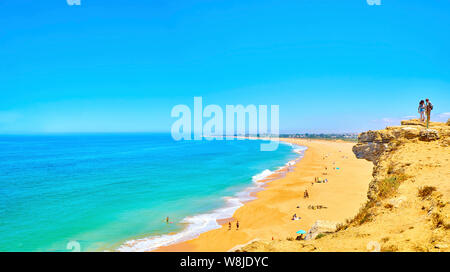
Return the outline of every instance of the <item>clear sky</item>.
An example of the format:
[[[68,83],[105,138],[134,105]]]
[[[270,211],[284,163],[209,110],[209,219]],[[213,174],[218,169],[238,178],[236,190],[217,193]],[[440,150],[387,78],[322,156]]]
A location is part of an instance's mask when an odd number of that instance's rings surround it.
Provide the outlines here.
[[[356,132],[398,123],[401,118],[417,115],[418,100],[428,97],[434,103],[434,120],[446,120],[450,115],[450,0],[382,0],[382,6],[369,6],[365,0],[221,0],[139,1],[117,0],[103,1],[81,0],[81,6],[68,6],[65,0],[0,0],[0,133],[168,131],[175,119],[170,117],[171,108],[177,104],[193,105],[193,96],[203,96],[203,104],[251,104],[280,105],[280,127],[282,132]]]

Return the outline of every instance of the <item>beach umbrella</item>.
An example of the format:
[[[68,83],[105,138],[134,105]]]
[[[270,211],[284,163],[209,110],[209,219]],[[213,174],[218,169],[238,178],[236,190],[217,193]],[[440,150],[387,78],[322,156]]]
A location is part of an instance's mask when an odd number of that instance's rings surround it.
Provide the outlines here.
[[[295,233],[299,234],[306,234],[306,231],[302,230],[300,230]]]

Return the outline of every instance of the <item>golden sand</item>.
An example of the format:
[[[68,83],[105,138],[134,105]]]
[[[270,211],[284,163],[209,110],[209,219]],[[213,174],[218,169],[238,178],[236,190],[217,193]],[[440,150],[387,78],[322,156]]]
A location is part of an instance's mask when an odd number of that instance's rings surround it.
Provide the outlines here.
[[[289,237],[296,237],[296,231],[301,229],[307,232],[316,220],[325,220],[342,222],[354,216],[367,198],[368,185],[371,180],[373,163],[363,160],[357,159],[352,151],[353,143],[338,141],[312,140],[302,139],[281,139],[284,141],[308,147],[302,159],[295,165],[293,171],[287,172],[285,176],[268,183],[266,189],[256,194],[257,199],[249,202],[237,210],[231,220],[221,220],[222,228],[202,233],[198,238],[185,242],[160,248],[156,251],[227,251],[238,245],[245,244],[255,239],[272,240],[285,239]],[[328,179],[328,183],[314,183],[315,176]],[[309,209],[310,205],[322,205],[321,209]],[[294,213],[302,219],[295,221],[291,220]],[[309,193],[309,198],[305,199],[303,194],[306,189]],[[240,228],[236,230],[236,219],[239,220]],[[228,221],[232,221],[232,229],[229,230]]]
[[[363,136],[364,140],[359,143],[358,154],[362,157],[376,159],[372,180],[368,192],[371,196],[371,200],[367,202],[350,222],[340,227],[339,231],[325,234],[318,239],[297,241],[289,239],[281,239],[273,241],[269,239],[253,242],[239,249],[243,251],[263,251],[282,252],[317,251],[321,252],[338,251],[407,251],[446,252],[450,251],[450,122],[445,123],[438,123],[434,122],[430,124],[431,129],[426,131],[421,123],[416,120],[402,121],[402,126],[391,127],[384,130],[372,131],[368,134]],[[381,144],[388,148],[381,152],[372,146]],[[379,143],[379,139],[385,139],[383,143]]]

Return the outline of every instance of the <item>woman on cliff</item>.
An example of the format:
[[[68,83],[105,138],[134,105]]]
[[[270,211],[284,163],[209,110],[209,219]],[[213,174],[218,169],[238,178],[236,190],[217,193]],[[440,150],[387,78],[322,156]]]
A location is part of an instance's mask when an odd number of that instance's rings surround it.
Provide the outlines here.
[[[425,104],[424,100],[421,100],[419,104],[418,111],[418,112],[420,115],[420,121],[425,121],[425,116],[424,118],[425,110]]]

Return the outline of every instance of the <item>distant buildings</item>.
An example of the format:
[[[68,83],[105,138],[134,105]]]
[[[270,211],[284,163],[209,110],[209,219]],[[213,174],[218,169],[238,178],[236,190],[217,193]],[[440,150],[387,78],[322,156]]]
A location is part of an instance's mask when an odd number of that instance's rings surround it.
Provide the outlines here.
[[[326,134],[320,133],[322,134],[315,134],[305,133],[303,134],[280,134],[280,137],[293,138],[300,138],[319,139],[333,139],[352,140],[356,140],[358,136],[358,133],[353,133],[333,134]]]

